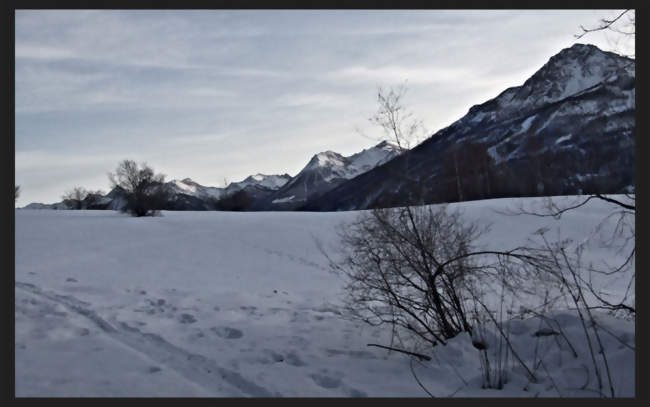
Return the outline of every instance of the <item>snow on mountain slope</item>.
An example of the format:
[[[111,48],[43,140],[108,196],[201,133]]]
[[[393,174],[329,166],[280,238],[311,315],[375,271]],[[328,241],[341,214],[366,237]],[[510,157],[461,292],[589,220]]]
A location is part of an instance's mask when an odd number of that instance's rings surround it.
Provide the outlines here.
[[[603,51],[592,45],[582,44],[575,44],[571,47],[564,49],[554,56],[521,86],[508,88],[496,97],[482,104],[473,106],[465,117],[458,121],[464,124],[472,123],[485,125],[498,122],[510,118],[519,117],[542,106],[558,102],[572,96],[577,96],[599,84],[615,82],[618,76],[634,76],[635,68],[634,61],[608,52]]]
[[[315,195],[322,194],[330,190],[345,181],[351,179],[384,163],[399,155],[399,147],[384,141],[377,145],[347,157],[332,151],[327,151],[316,154],[300,172],[273,195],[271,204],[284,204],[287,209],[287,204],[298,205]],[[290,195],[295,198],[289,199]]]
[[[288,174],[278,175],[267,175],[257,173],[259,174],[252,175],[239,182],[230,183],[226,189],[229,193],[251,186],[259,186],[273,190],[278,189],[287,183],[291,178]]]
[[[575,358],[561,337],[534,337],[543,322],[534,318],[510,320],[510,340],[527,364],[544,359],[536,383],[530,383],[514,361],[504,390],[481,389],[480,356],[467,334],[461,334],[444,346],[419,350],[432,357],[432,361],[411,362],[404,354],[368,347],[367,343],[391,344],[390,328],[369,326],[344,317],[342,305],[344,278],[330,271],[314,236],[328,248],[337,244],[336,229],[353,221],[359,212],[317,213],[295,212],[163,212],[161,217],[133,218],[114,211],[15,211],[15,374],[16,396],[231,397],[250,396],[317,397],[427,397],[413,377],[412,368],[428,391],[439,397],[553,397],[596,397],[598,388],[579,318],[565,309],[556,311],[564,333],[579,355]],[[487,249],[517,247],[543,227],[549,227],[548,236],[555,236],[559,227],[564,238],[583,239],[611,212],[611,205],[597,200],[564,215],[561,219],[502,215],[503,210],[517,207],[517,203],[531,204],[535,199],[500,199],[450,204],[451,208],[461,207],[466,218],[492,227],[477,244]],[[635,396],[634,322],[616,319],[594,311],[604,327],[623,338],[621,342],[604,332],[602,338],[618,397]],[[618,262],[624,254],[593,244],[584,253],[585,261]],[[613,292],[625,292],[625,282],[605,277],[599,284]],[[616,219],[611,217],[599,232],[608,234],[615,229]]]
[[[180,193],[200,198],[220,198],[224,193],[223,188],[202,186],[189,178],[186,178],[182,180],[172,180],[166,184],[176,193]]]
[[[342,155],[332,151],[325,151],[315,155],[305,167],[295,178],[307,172],[319,172],[323,174],[323,180],[329,183],[332,179],[339,178],[349,178],[350,170],[349,165],[349,161]]]

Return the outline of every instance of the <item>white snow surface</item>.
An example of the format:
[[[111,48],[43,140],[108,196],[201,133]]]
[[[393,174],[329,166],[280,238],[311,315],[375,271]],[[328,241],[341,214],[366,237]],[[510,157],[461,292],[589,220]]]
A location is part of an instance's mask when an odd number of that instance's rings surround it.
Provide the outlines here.
[[[390,328],[373,327],[345,318],[341,306],[343,277],[330,271],[315,238],[328,250],[337,244],[336,228],[355,219],[359,212],[318,213],[300,212],[164,212],[158,217],[132,218],[114,211],[16,211],[15,243],[15,349],[16,397],[64,396],[291,397],[428,397],[414,379],[411,368],[429,392],[438,397],[556,397],[560,396],[598,397],[595,375],[577,316],[569,310],[556,310],[556,316],[580,357],[574,358],[561,338],[532,335],[544,325],[536,318],[510,320],[511,341],[527,362],[534,354],[544,355],[536,383],[528,383],[522,371],[513,363],[509,381],[502,390],[481,389],[480,357],[467,334],[459,335],[444,346],[419,350],[433,358],[430,362],[411,361],[406,355],[366,346],[369,342],[390,345]],[[560,220],[523,215],[509,216],[496,212],[515,207],[517,201],[532,205],[538,200],[525,198],[476,201],[449,205],[462,208],[465,218],[493,224],[479,243],[484,248],[515,248],[542,227],[550,227],[549,237],[559,229],[563,237],[581,239],[597,231],[596,227],[611,211],[612,206],[599,200],[564,215]],[[617,396],[634,396],[634,322],[598,314],[601,323],[621,338],[602,333]],[[588,261],[616,261],[622,254],[593,244],[585,255]],[[610,293],[624,290],[625,281],[602,281]],[[614,226],[608,223],[598,231],[603,234]]]

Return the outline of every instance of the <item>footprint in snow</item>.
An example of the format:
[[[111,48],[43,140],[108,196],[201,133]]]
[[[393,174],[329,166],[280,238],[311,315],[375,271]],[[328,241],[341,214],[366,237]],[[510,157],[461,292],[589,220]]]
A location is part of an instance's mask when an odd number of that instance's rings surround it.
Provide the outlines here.
[[[310,376],[314,382],[318,385],[323,388],[330,389],[338,388],[341,384],[341,380],[337,378],[331,377],[326,375],[314,374],[310,375]]]
[[[209,329],[214,332],[218,336],[225,339],[237,339],[243,337],[243,332],[239,329],[227,327],[213,327]]]
[[[264,356],[261,357],[257,359],[257,361],[263,364],[268,364],[273,362],[277,363],[284,362],[285,358],[282,354],[276,352],[270,349],[264,349],[263,352]]]
[[[80,328],[76,330],[76,333],[80,336],[87,336],[91,333],[90,332],[87,328]]]
[[[286,363],[293,366],[305,366],[306,364],[297,354],[292,351],[293,352],[289,352],[286,356]]]
[[[195,317],[193,315],[184,313],[182,314],[181,315],[179,321],[184,324],[189,324],[193,323],[197,321]]]

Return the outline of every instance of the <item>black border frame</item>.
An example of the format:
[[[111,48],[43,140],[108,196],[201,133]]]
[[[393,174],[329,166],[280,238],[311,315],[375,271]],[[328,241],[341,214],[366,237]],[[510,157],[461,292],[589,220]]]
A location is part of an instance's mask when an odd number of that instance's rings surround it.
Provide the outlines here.
[[[4,159],[3,184],[14,188],[15,173],[14,136],[14,29],[16,9],[249,9],[549,9],[612,9],[635,8],[638,21],[636,40],[636,56],[637,72],[641,71],[641,76],[636,78],[636,199],[636,204],[643,208],[645,200],[645,179],[643,175],[648,168],[643,153],[648,152],[647,135],[647,116],[638,112],[647,112],[647,80],[645,75],[648,71],[647,58],[648,33],[647,26],[650,7],[640,1],[589,1],[585,0],[520,2],[509,0],[473,1],[432,0],[428,1],[416,0],[313,0],[309,1],[287,0],[272,0],[154,1],[139,0],[133,1],[116,0],[112,1],[61,1],[26,0],[9,3],[1,25],[3,56],[9,60],[2,65],[7,91],[2,93],[6,115],[5,130],[8,134]],[[15,378],[14,343],[9,341],[14,338],[14,305],[15,263],[14,240],[15,217],[14,206],[7,199],[5,213],[1,219],[4,236],[7,240],[1,247],[6,272],[3,279],[4,293],[0,315],[2,319],[2,349],[0,361],[2,376],[2,394],[9,404],[18,404],[51,401],[47,398],[15,398],[14,386]],[[650,361],[647,345],[649,345],[647,319],[644,312],[648,307],[642,291],[648,287],[648,276],[643,272],[646,261],[644,250],[636,250],[636,270],[642,270],[636,277],[636,306],[641,310],[636,318],[636,396],[632,399],[617,399],[611,402],[627,404],[649,399],[648,365]],[[261,402],[275,401],[266,399],[234,399],[228,398],[210,399],[142,398],[60,398],[67,404],[110,403],[127,401],[144,402],[198,402],[230,401]],[[551,401],[547,399],[491,398],[487,399],[443,399],[443,403],[471,403],[504,404],[525,402],[536,404]],[[641,226],[645,218],[642,210],[636,214],[636,245],[646,240],[646,231]],[[320,400],[307,398],[278,399],[283,403],[301,403]],[[605,400],[588,398],[575,401],[590,403],[605,403]],[[553,403],[573,403],[572,399],[552,399]],[[431,399],[407,399],[414,403],[427,402]],[[379,401],[398,402],[404,399],[383,399]],[[345,402],[358,402],[358,399],[345,399]],[[373,399],[367,399],[365,403],[374,403]]]

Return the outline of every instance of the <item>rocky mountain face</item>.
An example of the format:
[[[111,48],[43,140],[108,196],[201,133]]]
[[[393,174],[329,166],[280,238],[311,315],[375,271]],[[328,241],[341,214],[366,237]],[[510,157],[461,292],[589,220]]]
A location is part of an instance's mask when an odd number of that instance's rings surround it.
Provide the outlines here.
[[[633,188],[635,180],[635,61],[590,45],[577,44],[558,53],[521,86],[510,88],[485,103],[473,106],[465,116],[448,127],[439,131],[413,149],[391,161],[340,185],[303,206],[303,210],[348,210],[419,203],[429,203],[501,197],[573,194],[597,192],[618,193]]]
[[[316,200],[323,194],[353,178],[389,161],[400,154],[400,148],[388,142],[384,141],[372,147],[347,157],[332,151],[326,151],[314,155],[304,168],[293,178],[269,197],[256,203],[256,208],[270,210],[291,210],[301,206],[311,199]]]

